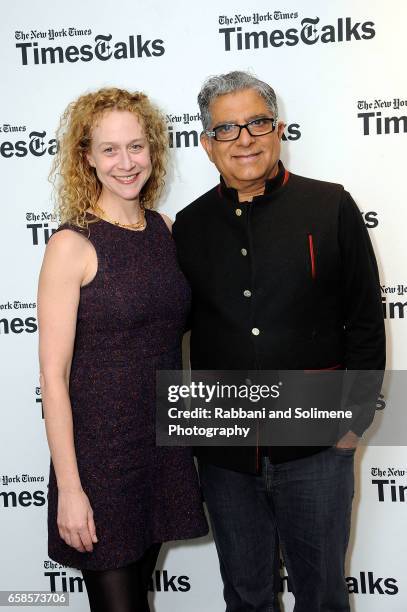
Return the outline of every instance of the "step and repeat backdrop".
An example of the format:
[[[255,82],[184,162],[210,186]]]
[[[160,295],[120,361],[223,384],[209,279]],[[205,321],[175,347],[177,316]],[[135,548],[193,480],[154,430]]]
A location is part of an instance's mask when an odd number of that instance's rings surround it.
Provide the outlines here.
[[[89,610],[80,572],[57,564],[47,557],[46,513],[49,454],[45,436],[37,356],[36,290],[38,274],[46,243],[57,225],[47,176],[57,148],[55,133],[59,117],[69,102],[82,93],[107,85],[146,91],[166,114],[172,162],[161,210],[171,216],[216,183],[219,177],[198,143],[201,127],[196,96],[205,77],[235,69],[250,70],[277,89],[281,117],[287,123],[281,155],[287,168],[298,174],[344,184],[354,197],[363,215],[379,260],[384,315],[388,334],[389,369],[407,369],[407,274],[405,270],[407,86],[405,65],[407,5],[403,0],[355,0],[207,1],[201,5],[183,0],[123,0],[119,3],[73,0],[66,2],[20,0],[3,10],[1,26],[0,164],[3,190],[1,220],[0,350],[2,385],[0,465],[0,590],[64,591],[70,594],[70,609],[74,612]],[[346,572],[353,610],[360,612],[405,611],[407,607],[407,538],[405,534],[407,493],[407,449],[402,446],[372,446],[359,449],[356,465],[357,486],[349,557]],[[151,597],[156,612],[222,612],[224,606],[216,553],[212,538],[164,547],[151,583]],[[281,592],[286,612],[295,606],[285,566],[281,567]],[[377,408],[385,411],[388,398],[384,389]]]

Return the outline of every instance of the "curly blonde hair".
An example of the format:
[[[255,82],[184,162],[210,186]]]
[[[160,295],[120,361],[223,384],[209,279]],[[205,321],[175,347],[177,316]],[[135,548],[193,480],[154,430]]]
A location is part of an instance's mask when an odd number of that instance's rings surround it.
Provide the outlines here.
[[[85,228],[88,224],[86,211],[94,207],[101,193],[101,184],[94,169],[89,164],[86,155],[90,148],[92,128],[104,113],[111,110],[128,111],[134,113],[143,126],[149,144],[152,167],[152,173],[140,192],[140,205],[145,208],[154,208],[164,185],[168,155],[168,134],[164,116],[143,92],[131,92],[116,88],[103,88],[95,92],[83,95],[68,105],[61,118],[56,135],[59,147],[50,172],[50,180],[54,185],[56,200],[56,211],[62,223],[69,222]]]

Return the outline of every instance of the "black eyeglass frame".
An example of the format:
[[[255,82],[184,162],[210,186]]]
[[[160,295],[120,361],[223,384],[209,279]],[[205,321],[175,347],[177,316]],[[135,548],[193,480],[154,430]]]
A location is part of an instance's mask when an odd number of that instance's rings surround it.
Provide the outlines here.
[[[246,128],[249,134],[254,137],[261,136],[274,132],[277,126],[278,122],[278,118],[264,117],[258,117],[245,124],[237,124],[229,123],[223,124],[218,126],[212,130],[206,130],[204,133],[209,137],[214,139],[219,142],[228,142],[238,140],[240,136],[242,129]],[[260,120],[266,120],[271,122],[272,129],[269,130],[261,134],[254,134],[250,131],[249,126]],[[235,127],[239,127],[239,132],[237,136],[232,138],[224,139],[218,139],[216,131],[226,126]]]

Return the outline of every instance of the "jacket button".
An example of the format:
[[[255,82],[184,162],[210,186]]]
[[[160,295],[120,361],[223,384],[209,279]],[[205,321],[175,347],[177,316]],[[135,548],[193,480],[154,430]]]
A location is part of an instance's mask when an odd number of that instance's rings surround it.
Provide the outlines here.
[[[253,335],[258,336],[260,334],[260,330],[257,328],[253,328],[251,331]]]
[[[248,298],[251,297],[252,294],[250,290],[247,289],[243,291],[243,295]]]
[[[235,211],[235,213],[237,216],[241,216],[242,214],[242,210],[239,208],[238,207]]]
[[[241,253],[243,256],[247,256],[247,249],[243,248],[241,249]]]

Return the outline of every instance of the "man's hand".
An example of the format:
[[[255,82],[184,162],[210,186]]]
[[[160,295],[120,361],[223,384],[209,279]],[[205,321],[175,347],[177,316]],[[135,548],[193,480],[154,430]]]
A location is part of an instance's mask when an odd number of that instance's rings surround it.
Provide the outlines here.
[[[359,440],[359,438],[354,432],[350,431],[349,431],[337,442],[336,447],[339,448],[356,448],[358,444]]]

